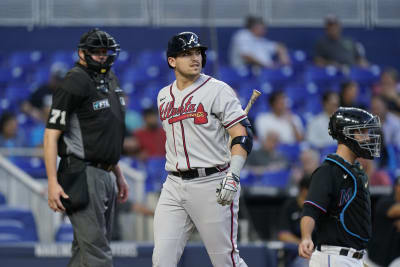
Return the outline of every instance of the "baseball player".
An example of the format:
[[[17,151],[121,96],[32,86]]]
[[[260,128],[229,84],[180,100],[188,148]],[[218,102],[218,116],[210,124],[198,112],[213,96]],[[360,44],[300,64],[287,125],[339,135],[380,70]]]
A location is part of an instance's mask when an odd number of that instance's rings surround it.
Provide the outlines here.
[[[167,137],[166,146],[166,169],[169,173],[165,182],[155,211],[154,228],[155,247],[153,253],[153,267],[168,267],[177,266],[185,245],[192,231],[196,227],[204,243],[213,266],[222,267],[232,266],[239,267],[248,266],[240,257],[237,247],[238,209],[240,191],[239,176],[246,159],[252,148],[252,136],[248,119],[231,87],[221,81],[200,73],[206,62],[206,53],[207,47],[201,44],[197,35],[191,32],[182,32],[172,37],[168,43],[167,55],[168,65],[175,71],[176,81],[160,90],[157,101],[160,118]],[[231,145],[228,146],[229,135],[232,139]]]
[[[363,266],[363,259],[367,243],[371,236],[371,219],[370,196],[367,176],[355,158],[359,157],[369,159],[380,156],[381,136],[381,126],[379,118],[361,109],[340,107],[330,118],[329,127],[329,134],[338,141],[337,154],[329,154],[321,166],[313,173],[310,189],[303,208],[303,216],[301,220],[301,230],[302,240],[299,246],[299,255],[310,259],[310,267],[319,266],[339,267],[346,266]],[[313,251],[314,245],[310,235],[316,227],[316,250]]]

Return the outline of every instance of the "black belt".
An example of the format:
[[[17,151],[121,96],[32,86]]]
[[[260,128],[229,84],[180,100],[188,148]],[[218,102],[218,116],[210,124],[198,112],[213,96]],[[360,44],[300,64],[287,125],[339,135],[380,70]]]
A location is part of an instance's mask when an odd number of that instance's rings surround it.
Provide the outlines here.
[[[112,164],[101,163],[91,162],[87,162],[88,166],[92,166],[96,168],[98,168],[103,170],[109,172],[112,170],[113,166]]]
[[[356,253],[355,251],[351,257],[357,259],[362,259],[364,255],[364,252],[360,251],[356,251]],[[340,249],[339,254],[340,255],[344,256],[348,256],[350,252],[350,249],[345,248],[341,248],[343,249]],[[317,250],[320,251],[321,251],[321,245],[317,245]]]
[[[185,180],[188,180],[200,177],[201,176],[198,169],[193,169],[189,170],[180,172],[170,172],[172,175],[180,177]],[[219,169],[216,167],[211,167],[209,168],[204,168],[205,174],[204,176],[208,176],[213,174],[224,170],[228,168],[223,169]]]

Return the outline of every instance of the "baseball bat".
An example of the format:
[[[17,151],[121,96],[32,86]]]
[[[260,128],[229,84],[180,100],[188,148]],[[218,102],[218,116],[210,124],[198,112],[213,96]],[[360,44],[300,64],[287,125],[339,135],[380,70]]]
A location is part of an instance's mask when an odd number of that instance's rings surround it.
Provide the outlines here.
[[[244,111],[245,111],[246,115],[248,114],[252,106],[257,99],[261,94],[261,92],[255,89],[253,89],[253,92],[250,98]],[[232,139],[233,138],[229,137],[228,146],[229,148],[232,140]]]

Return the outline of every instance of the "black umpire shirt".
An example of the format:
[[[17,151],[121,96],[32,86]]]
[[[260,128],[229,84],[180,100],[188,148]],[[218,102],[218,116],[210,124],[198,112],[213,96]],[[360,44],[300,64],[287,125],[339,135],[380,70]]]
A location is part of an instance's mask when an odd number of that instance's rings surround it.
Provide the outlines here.
[[[117,164],[121,156],[125,127],[124,121],[125,113],[125,104],[123,92],[118,85],[118,80],[114,73],[110,71],[103,77],[89,70],[80,64],[76,64],[67,74],[60,88],[56,89],[53,95],[53,101],[48,121],[46,127],[63,131],[61,138],[59,140],[58,149],[60,157],[71,155],[90,162],[110,164]]]
[[[316,245],[328,245],[346,247],[350,247],[358,250],[365,249],[370,238],[371,234],[371,210],[368,178],[357,162],[353,165],[349,163],[336,154],[330,154],[325,160],[321,166],[313,173],[310,188],[303,209],[303,216],[311,216],[316,222]]]

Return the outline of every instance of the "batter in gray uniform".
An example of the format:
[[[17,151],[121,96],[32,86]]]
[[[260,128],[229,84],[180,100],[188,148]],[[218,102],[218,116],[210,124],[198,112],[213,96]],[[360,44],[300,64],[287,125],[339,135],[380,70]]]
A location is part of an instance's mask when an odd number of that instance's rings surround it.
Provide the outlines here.
[[[248,119],[231,87],[221,81],[200,73],[206,62],[206,47],[201,45],[197,35],[191,32],[183,32],[172,37],[168,43],[167,58],[169,67],[175,70],[176,81],[160,90],[157,100],[160,118],[167,137],[166,146],[166,169],[169,173],[165,183],[155,212],[154,229],[155,247],[153,253],[153,266],[162,267],[177,266],[187,241],[196,226],[214,267],[242,267],[248,265],[240,258],[237,246],[237,220],[240,189],[239,176],[246,158],[252,147],[252,136]],[[231,146],[227,144],[232,137]]]

